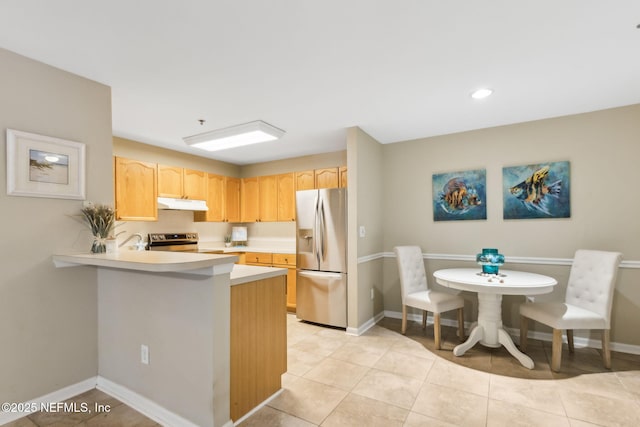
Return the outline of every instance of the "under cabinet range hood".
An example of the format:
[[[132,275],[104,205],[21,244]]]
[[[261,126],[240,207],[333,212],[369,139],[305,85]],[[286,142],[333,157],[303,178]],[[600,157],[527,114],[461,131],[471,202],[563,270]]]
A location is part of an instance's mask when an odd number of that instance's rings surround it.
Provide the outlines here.
[[[180,199],[172,198],[158,197],[158,209],[173,210],[201,211],[207,211],[208,209],[206,201],[202,200]]]

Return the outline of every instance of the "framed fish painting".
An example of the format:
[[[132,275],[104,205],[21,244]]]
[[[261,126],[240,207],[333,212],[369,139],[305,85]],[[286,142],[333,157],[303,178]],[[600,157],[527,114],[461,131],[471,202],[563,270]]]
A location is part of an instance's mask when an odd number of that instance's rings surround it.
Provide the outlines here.
[[[522,166],[503,167],[503,219],[511,219],[556,218],[570,218],[570,162],[562,161]]]
[[[432,178],[433,196],[433,209],[434,221],[469,220],[476,220],[487,219],[486,196],[486,169],[475,170],[447,173],[433,174]]]

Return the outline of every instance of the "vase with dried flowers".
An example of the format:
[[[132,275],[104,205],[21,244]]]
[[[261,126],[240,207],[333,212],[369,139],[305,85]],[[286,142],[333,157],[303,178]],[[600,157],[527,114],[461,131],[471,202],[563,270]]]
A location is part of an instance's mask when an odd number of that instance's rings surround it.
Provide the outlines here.
[[[91,253],[102,253],[106,252],[106,239],[112,236],[115,220],[115,213],[114,209],[107,205],[95,204],[89,204],[81,210],[85,220],[89,226],[94,237],[94,240],[91,249]]]

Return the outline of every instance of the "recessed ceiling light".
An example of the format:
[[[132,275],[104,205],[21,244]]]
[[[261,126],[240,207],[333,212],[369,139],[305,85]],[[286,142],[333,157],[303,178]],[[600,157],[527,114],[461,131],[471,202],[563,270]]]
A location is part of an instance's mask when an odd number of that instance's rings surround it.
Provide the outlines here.
[[[481,88],[471,93],[471,97],[475,99],[481,99],[485,98],[489,96],[493,93],[493,90],[488,88]]]
[[[264,122],[259,120],[243,124],[215,130],[183,138],[184,142],[193,147],[209,151],[218,151],[248,145],[276,140],[280,138],[286,132]]]

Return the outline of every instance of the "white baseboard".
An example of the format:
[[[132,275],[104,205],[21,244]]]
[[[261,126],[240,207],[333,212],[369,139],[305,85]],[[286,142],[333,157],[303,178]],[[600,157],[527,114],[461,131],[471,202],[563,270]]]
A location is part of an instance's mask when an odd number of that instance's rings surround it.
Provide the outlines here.
[[[601,349],[601,341],[577,336],[574,335],[574,346],[580,348],[585,347]],[[624,353],[635,354],[640,354],[640,346],[630,345],[621,343],[611,342],[610,345],[611,350]],[[552,341],[552,333],[534,331],[528,330],[528,337],[530,338],[550,342]],[[505,329],[516,343],[519,343],[520,329],[505,327]],[[402,312],[384,310],[384,317],[402,319]],[[422,315],[415,313],[409,313],[406,319],[419,322],[422,322]],[[457,321],[452,319],[447,319],[443,318],[440,323],[443,325],[457,327]],[[427,320],[429,323],[433,323],[433,316],[429,314]],[[465,322],[465,330],[469,328],[471,324],[470,322]]]
[[[38,408],[49,403],[61,402],[95,388],[97,383],[97,377],[91,377],[80,382],[63,388],[43,396],[24,402],[28,408],[29,407]],[[0,426],[19,419],[28,415],[33,412],[0,412]]]
[[[385,316],[385,312],[380,312],[372,318],[359,327],[355,328],[348,327],[346,330],[346,334],[349,335],[358,336],[363,334],[381,320]]]
[[[177,427],[198,427],[197,425],[179,415],[172,412],[149,399],[125,387],[111,381],[98,375],[97,382],[97,388],[102,391],[114,397],[151,419],[164,426]],[[223,427],[234,427],[230,419]]]

